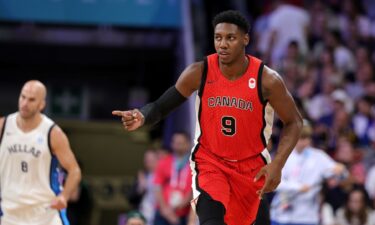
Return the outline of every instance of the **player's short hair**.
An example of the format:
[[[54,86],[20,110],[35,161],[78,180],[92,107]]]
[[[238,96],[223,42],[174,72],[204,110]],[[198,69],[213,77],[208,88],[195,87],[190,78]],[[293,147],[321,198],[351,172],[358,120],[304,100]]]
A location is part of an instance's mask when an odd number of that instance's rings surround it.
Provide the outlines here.
[[[250,25],[246,18],[238,11],[232,10],[228,10],[220,13],[215,16],[212,22],[214,30],[216,26],[216,25],[220,23],[228,23],[237,25],[244,33],[248,33],[250,28]]]

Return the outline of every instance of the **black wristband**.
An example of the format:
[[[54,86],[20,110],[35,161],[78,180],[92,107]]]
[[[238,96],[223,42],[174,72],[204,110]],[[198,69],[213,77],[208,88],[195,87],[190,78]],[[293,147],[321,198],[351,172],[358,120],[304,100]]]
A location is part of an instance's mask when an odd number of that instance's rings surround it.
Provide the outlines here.
[[[164,118],[171,112],[187,100],[187,98],[180,93],[175,87],[176,86],[172,86],[162,95],[155,101],[146,105],[140,109],[140,110],[143,115],[145,119],[144,125],[154,125]]]

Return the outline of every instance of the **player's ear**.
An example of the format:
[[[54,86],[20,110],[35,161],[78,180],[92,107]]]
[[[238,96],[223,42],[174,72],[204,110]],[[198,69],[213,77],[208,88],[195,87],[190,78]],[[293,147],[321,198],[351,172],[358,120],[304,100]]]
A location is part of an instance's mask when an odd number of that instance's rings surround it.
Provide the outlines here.
[[[246,46],[249,44],[250,38],[249,34],[247,32],[244,36],[243,42],[245,47]]]
[[[39,110],[42,111],[44,110],[46,105],[46,101],[44,100],[42,100],[40,106],[39,105]]]

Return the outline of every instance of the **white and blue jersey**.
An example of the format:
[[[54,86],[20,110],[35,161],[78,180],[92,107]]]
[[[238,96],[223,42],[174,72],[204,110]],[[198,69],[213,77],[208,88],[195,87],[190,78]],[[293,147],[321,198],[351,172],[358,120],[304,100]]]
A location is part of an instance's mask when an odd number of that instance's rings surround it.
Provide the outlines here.
[[[51,153],[50,138],[50,133],[54,125],[53,121],[44,115],[42,115],[42,120],[36,128],[26,133],[19,129],[17,125],[16,120],[18,113],[14,113],[6,117],[3,128],[0,134],[0,179],[1,195],[2,225],[27,225],[69,225],[65,210],[59,211],[50,208],[51,202],[62,190],[62,180],[60,174],[59,164],[57,158]]]

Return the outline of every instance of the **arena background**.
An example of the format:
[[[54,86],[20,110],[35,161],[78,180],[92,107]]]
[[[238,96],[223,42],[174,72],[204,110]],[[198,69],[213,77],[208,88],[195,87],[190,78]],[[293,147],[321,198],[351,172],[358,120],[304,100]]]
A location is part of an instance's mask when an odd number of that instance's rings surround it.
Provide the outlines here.
[[[68,134],[72,147],[83,168],[83,184],[87,193],[80,206],[89,210],[79,224],[117,224],[121,213],[131,210],[125,195],[143,162],[143,154],[147,148],[167,148],[172,132],[180,130],[193,132],[195,121],[192,99],[153,129],[142,129],[133,133],[124,132],[118,119],[111,115],[112,109],[128,109],[138,107],[155,99],[174,83],[185,66],[214,52],[211,19],[216,13],[229,9],[239,10],[251,21],[250,42],[248,53],[256,55],[281,74],[296,100],[304,117],[310,119],[314,126],[314,144],[348,166],[349,170],[359,164],[363,172],[353,169],[353,183],[365,184],[367,172],[375,163],[375,114],[374,105],[375,91],[374,56],[375,24],[375,2],[370,0],[352,1],[329,0],[325,1],[311,0],[292,0],[284,2],[302,9],[310,18],[306,35],[298,35],[296,54],[292,49],[282,51],[281,58],[273,57],[273,49],[268,49],[270,36],[267,18],[273,13],[275,1],[264,0],[110,0],[0,0],[0,116],[16,111],[19,92],[24,82],[30,79],[38,79],[45,83],[48,89],[48,101],[45,113],[54,119]],[[343,62],[326,62],[323,51],[319,50],[319,45],[330,45],[327,35],[333,29],[340,37],[340,45],[348,51],[349,59],[344,57]],[[357,105],[361,100],[370,105],[370,111],[366,116],[366,130],[355,125],[360,112]],[[350,149],[351,158],[343,157],[340,150],[340,137],[345,137]],[[272,141],[277,146],[280,124],[276,119]],[[334,105],[340,101],[347,110],[345,114],[335,111]],[[326,115],[331,115],[329,122],[324,121]],[[284,31],[290,28],[285,24]],[[302,47],[305,40],[306,50]],[[290,66],[291,61],[297,65]]]

